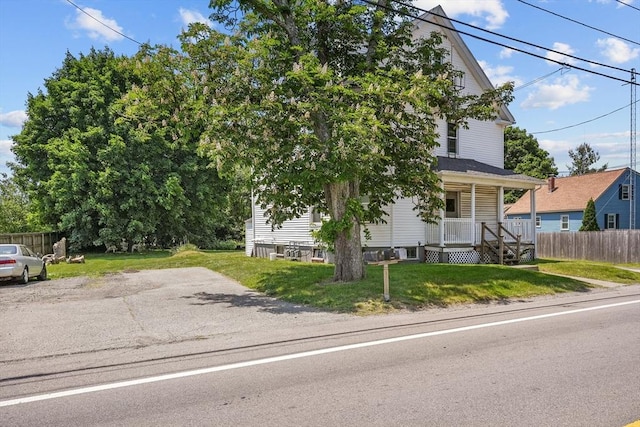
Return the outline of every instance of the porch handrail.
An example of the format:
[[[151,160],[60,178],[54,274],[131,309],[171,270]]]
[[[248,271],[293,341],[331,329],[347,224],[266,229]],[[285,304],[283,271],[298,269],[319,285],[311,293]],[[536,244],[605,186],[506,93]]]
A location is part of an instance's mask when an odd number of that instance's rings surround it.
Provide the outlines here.
[[[520,263],[521,247],[521,235],[515,235],[508,230],[503,226],[502,222],[498,222],[497,230],[497,234],[487,226],[485,222],[482,222],[481,241],[481,259],[484,260],[485,248],[489,248],[498,258],[499,264],[504,264],[504,256],[505,248],[513,253],[516,258],[516,262]],[[485,238],[485,232],[487,231],[496,238],[498,244],[498,248],[490,244]],[[516,241],[515,247],[509,243],[505,241],[503,232],[505,232]]]

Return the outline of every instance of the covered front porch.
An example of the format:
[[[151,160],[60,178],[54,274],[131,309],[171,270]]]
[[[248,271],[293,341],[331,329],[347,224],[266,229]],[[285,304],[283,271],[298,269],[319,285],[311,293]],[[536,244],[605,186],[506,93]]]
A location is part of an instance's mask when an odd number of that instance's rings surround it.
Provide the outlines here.
[[[485,255],[492,250],[496,253],[500,251],[519,260],[521,255],[533,259],[536,240],[535,214],[530,215],[532,219],[504,219],[504,192],[509,189],[532,189],[543,181],[468,159],[459,159],[439,158],[438,171],[442,184],[442,193],[444,208],[439,213],[440,220],[435,224],[427,224],[425,232],[425,257],[427,262],[471,263],[484,262],[491,262]],[[530,201],[531,212],[535,212],[535,192],[532,191]]]

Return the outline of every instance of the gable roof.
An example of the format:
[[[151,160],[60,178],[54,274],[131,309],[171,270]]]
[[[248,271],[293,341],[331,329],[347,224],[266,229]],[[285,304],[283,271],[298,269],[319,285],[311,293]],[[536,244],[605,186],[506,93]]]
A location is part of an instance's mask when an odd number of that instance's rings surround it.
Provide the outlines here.
[[[619,169],[576,176],[554,178],[554,191],[549,191],[550,184],[536,187],[536,213],[555,212],[583,211],[590,198],[595,201],[630,168]],[[509,215],[530,213],[530,189],[505,213]]]
[[[456,48],[467,68],[483,90],[488,90],[495,89],[495,88],[468,47],[459,34],[441,6],[436,6],[418,17],[415,21],[416,28],[420,28],[427,21],[432,25],[436,26],[438,31],[444,34]],[[505,104],[499,107],[499,119],[511,124],[515,124],[515,118]]]

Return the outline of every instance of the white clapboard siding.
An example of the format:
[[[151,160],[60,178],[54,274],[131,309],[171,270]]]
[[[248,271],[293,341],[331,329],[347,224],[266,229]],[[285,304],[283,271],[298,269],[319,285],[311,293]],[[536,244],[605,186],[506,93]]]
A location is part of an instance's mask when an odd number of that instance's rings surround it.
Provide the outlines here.
[[[391,247],[391,215],[387,215],[382,218],[387,222],[385,223],[374,224],[370,223],[365,225],[368,230],[369,230],[371,238],[370,240],[366,240],[364,232],[364,227],[362,227],[361,239],[363,247]],[[390,208],[386,210],[390,213]]]
[[[393,218],[392,243],[391,247],[413,247],[418,246],[418,242],[424,243],[426,234],[426,226],[419,216],[418,211],[413,209],[415,205],[411,198],[401,198],[396,201],[393,210]]]
[[[281,228],[276,228],[272,230],[271,224],[266,223],[265,211],[258,206],[255,206],[255,239],[257,242],[272,243],[287,243],[291,241],[307,242],[312,241],[310,222],[310,213],[308,212],[300,218],[296,218],[285,222]]]

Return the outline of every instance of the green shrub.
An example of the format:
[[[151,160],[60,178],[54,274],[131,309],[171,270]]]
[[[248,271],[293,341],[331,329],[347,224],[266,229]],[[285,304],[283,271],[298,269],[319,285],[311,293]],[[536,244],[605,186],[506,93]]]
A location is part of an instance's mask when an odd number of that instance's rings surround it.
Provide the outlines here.
[[[188,243],[187,243],[171,249],[171,254],[175,254],[187,251],[199,251],[199,249],[196,245]]]

